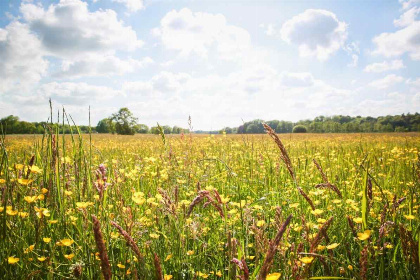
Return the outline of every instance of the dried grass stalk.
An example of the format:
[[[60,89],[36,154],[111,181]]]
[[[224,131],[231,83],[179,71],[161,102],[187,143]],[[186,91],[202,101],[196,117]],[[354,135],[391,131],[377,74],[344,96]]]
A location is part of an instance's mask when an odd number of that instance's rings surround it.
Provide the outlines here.
[[[132,237],[120,226],[115,222],[113,221],[111,221],[111,225],[114,226],[125,239],[127,243],[135,253],[138,257],[140,261],[141,260],[143,261],[144,259],[137,245]]]
[[[155,252],[154,254],[154,263],[156,274],[156,279],[159,280],[164,280],[164,276],[163,275],[161,266],[159,257],[158,256]]]
[[[331,224],[332,224],[333,218],[332,216],[330,219],[325,222],[318,232],[314,239],[312,240],[310,248],[310,252],[313,253],[321,242],[323,238],[328,239],[327,235],[327,231]]]
[[[102,235],[100,223],[96,216],[92,214],[93,227],[94,235],[95,240],[99,254],[99,257],[101,261],[101,269],[105,280],[109,280],[113,277],[112,276],[110,265],[108,258],[107,252],[103,239],[103,235]]]
[[[284,233],[292,218],[292,215],[289,215],[285,222],[282,225],[278,231],[274,239],[271,241],[268,249],[262,266],[257,279],[260,280],[265,280],[268,274],[272,264],[277,248]]]

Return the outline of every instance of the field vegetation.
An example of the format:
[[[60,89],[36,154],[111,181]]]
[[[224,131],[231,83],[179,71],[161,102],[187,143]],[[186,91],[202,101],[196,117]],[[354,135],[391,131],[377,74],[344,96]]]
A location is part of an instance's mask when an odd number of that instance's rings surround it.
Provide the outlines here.
[[[44,134],[36,136],[2,136],[0,153],[0,274],[3,279],[242,279],[420,279],[419,236],[420,135],[416,133],[370,134],[283,134],[278,137],[270,127],[264,127],[268,134],[252,135],[165,135],[162,129],[159,135],[128,136],[79,134],[76,126],[70,126],[72,134],[64,136],[58,125],[48,124]]]

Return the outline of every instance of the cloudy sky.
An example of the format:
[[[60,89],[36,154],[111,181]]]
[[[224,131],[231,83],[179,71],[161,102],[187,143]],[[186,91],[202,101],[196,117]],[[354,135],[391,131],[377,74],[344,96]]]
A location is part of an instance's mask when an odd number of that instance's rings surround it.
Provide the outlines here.
[[[28,121],[46,120],[49,115],[48,98],[52,99],[56,110],[64,106],[78,124],[87,124],[90,104],[93,124],[124,106],[134,112],[141,122],[149,125],[162,124],[186,126],[190,114],[195,129],[219,129],[225,126],[235,126],[255,118],[288,120],[293,121],[317,116],[338,114],[372,116],[420,111],[420,0],[347,0],[297,1],[267,0],[61,0],[0,0],[0,118],[12,114]]]

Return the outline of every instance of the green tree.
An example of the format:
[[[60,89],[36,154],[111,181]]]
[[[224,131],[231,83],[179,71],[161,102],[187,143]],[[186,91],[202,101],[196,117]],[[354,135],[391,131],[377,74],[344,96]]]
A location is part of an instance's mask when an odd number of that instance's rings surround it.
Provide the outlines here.
[[[117,133],[117,134],[126,135],[134,135],[136,130],[137,120],[137,118],[133,116],[132,112],[127,108],[125,107],[126,108],[121,108],[118,112],[118,113],[113,114],[111,118],[115,123],[115,129]]]
[[[307,130],[306,126],[301,125],[297,125],[294,127],[293,128],[292,132],[295,133],[306,133],[307,131]]]
[[[99,121],[96,127],[96,131],[99,133],[115,133],[115,124],[111,118],[106,118]]]

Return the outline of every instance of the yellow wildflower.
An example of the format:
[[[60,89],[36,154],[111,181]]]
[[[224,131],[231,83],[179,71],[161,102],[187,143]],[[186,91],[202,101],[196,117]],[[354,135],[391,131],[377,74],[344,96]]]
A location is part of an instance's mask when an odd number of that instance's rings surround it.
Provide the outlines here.
[[[16,258],[13,256],[9,257],[8,258],[8,263],[10,264],[14,264],[18,262],[19,260],[19,258]]]

